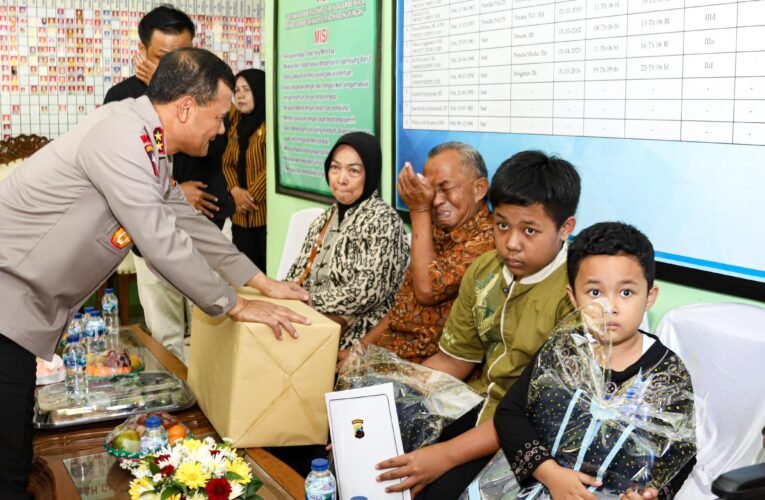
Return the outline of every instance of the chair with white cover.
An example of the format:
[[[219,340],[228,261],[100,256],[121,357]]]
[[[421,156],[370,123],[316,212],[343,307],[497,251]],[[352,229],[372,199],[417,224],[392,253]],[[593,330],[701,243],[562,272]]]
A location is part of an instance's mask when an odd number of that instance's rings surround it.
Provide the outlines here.
[[[691,375],[695,394],[701,408],[697,408],[697,464],[676,497],[680,500],[716,499],[711,492],[711,486],[716,477],[728,471],[753,464],[761,457],[762,443],[761,430],[765,424],[765,308],[750,305],[726,303],[714,303],[680,307],[667,312],[658,326],[657,335],[665,345],[682,358]]]
[[[290,219],[277,275],[277,280],[283,280],[286,276],[291,266],[299,255],[302,246],[311,224],[315,219],[321,215],[324,209],[316,207],[303,209],[293,213]]]

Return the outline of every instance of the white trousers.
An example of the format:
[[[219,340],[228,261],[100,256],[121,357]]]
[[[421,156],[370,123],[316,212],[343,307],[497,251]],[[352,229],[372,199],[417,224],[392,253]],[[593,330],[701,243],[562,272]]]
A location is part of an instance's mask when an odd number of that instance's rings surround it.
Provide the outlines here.
[[[137,277],[137,285],[138,293],[147,326],[153,337],[169,350],[180,360],[186,364],[187,358],[187,351],[184,347],[184,338],[187,332],[190,333],[193,303],[167,282],[153,273],[149,268],[142,257],[133,254]],[[221,232],[229,239],[232,240],[231,222],[228,218]]]
[[[151,271],[143,258],[134,255],[137,278],[137,286],[139,298],[147,326],[153,337],[175,355],[180,360],[186,364],[186,357],[184,351],[184,336],[190,327],[191,311],[192,303],[174,287]]]

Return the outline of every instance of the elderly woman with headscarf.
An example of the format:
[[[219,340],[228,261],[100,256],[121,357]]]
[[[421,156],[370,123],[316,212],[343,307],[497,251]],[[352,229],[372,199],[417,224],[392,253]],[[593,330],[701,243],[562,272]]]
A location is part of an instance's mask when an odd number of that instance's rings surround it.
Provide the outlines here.
[[[236,210],[231,218],[233,242],[239,250],[265,272],[266,267],[266,174],[265,73],[260,70],[248,69],[236,74],[235,92],[236,108],[229,114],[228,143],[222,159],[222,166],[228,189]]]
[[[343,327],[340,343],[340,349],[350,347],[351,341],[362,336],[387,314],[393,303],[402,280],[409,253],[409,249],[402,221],[394,209],[375,193],[380,185],[382,156],[379,142],[371,135],[359,131],[342,135],[325,159],[325,176],[336,202],[312,223],[299,256],[290,268],[286,279],[296,282],[309,291],[315,309],[339,322]]]

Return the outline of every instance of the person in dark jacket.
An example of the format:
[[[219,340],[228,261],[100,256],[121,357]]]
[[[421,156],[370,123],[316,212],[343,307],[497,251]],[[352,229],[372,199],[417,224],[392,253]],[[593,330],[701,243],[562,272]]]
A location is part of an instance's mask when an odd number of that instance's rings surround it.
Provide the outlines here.
[[[135,61],[136,74],[112,87],[107,93],[103,104],[143,96],[162,56],[180,48],[191,47],[195,31],[194,24],[185,13],[170,6],[163,5],[154,9],[145,15],[139,23],[139,35],[141,39]],[[206,157],[193,157],[180,152],[173,156],[173,178],[180,186],[188,202],[222,229],[227,218],[233,214],[233,204],[228,195],[221,167],[221,158],[227,142],[227,134],[221,134],[210,144]],[[138,292],[146,323],[153,336],[180,359],[185,360],[183,340],[189,329],[191,304],[181,293],[151,271],[140,256],[140,249],[134,247]]]

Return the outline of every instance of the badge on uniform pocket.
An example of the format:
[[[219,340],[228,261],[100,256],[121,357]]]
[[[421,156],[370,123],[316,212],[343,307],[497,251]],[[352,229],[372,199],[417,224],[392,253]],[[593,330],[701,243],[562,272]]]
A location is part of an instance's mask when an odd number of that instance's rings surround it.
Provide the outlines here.
[[[119,249],[123,249],[132,242],[131,238],[128,234],[123,227],[119,227],[113,235],[111,239],[111,243],[115,248]]]

